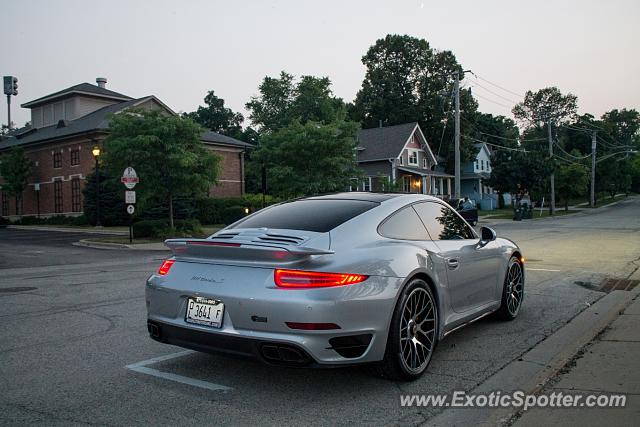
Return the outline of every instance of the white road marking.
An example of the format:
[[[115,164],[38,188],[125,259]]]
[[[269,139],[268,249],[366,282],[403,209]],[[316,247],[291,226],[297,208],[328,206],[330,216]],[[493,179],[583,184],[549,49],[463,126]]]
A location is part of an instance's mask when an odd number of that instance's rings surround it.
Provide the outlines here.
[[[559,272],[562,270],[552,269],[534,268],[526,268],[526,271],[540,271],[555,272]]]
[[[172,373],[160,371],[156,369],[150,368],[147,366],[160,362],[165,361],[195,353],[195,351],[188,350],[183,352],[174,353],[149,359],[125,366],[125,368],[136,372],[145,374],[192,386],[215,391],[228,391],[233,390],[233,388],[218,384],[208,382]]]

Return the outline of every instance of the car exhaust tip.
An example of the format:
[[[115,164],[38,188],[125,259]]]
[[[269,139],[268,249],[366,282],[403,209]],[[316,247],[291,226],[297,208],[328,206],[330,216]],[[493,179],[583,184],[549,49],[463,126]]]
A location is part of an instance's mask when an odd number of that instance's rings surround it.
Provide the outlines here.
[[[262,356],[266,361],[274,364],[292,366],[303,366],[309,364],[311,361],[310,357],[302,350],[292,346],[280,344],[264,344],[260,346],[260,352]]]

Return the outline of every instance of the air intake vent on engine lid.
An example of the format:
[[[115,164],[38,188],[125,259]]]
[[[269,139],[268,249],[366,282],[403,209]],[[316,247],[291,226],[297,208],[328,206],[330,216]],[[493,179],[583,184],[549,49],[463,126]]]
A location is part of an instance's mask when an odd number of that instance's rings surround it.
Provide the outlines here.
[[[258,241],[264,242],[281,243],[299,244],[303,242],[306,238],[296,236],[286,235],[268,233],[257,237]]]
[[[220,234],[213,237],[215,239],[231,239],[238,235],[240,233],[226,233],[224,234]]]

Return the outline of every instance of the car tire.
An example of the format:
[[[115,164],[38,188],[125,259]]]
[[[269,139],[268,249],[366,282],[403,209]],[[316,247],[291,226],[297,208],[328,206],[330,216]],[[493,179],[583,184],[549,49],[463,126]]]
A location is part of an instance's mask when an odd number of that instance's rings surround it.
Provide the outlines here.
[[[524,272],[523,265],[518,257],[512,256],[509,261],[506,271],[501,300],[501,305],[499,309],[496,313],[498,318],[502,320],[509,321],[516,318],[520,310],[524,296]]]
[[[437,343],[438,331],[438,311],[437,304],[432,291],[426,282],[420,279],[413,279],[404,289],[397,302],[391,321],[384,359],[375,367],[377,374],[385,378],[393,380],[410,381],[417,379],[425,372],[430,362]],[[424,304],[421,312],[419,304]]]

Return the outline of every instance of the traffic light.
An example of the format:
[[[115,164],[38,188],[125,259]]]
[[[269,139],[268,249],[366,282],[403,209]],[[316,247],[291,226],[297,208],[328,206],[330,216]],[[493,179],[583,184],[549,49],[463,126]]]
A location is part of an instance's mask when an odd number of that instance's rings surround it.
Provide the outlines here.
[[[5,76],[3,77],[4,89],[4,94],[7,95],[17,95],[18,93],[18,83],[17,85],[18,80],[16,77],[12,76]]]

